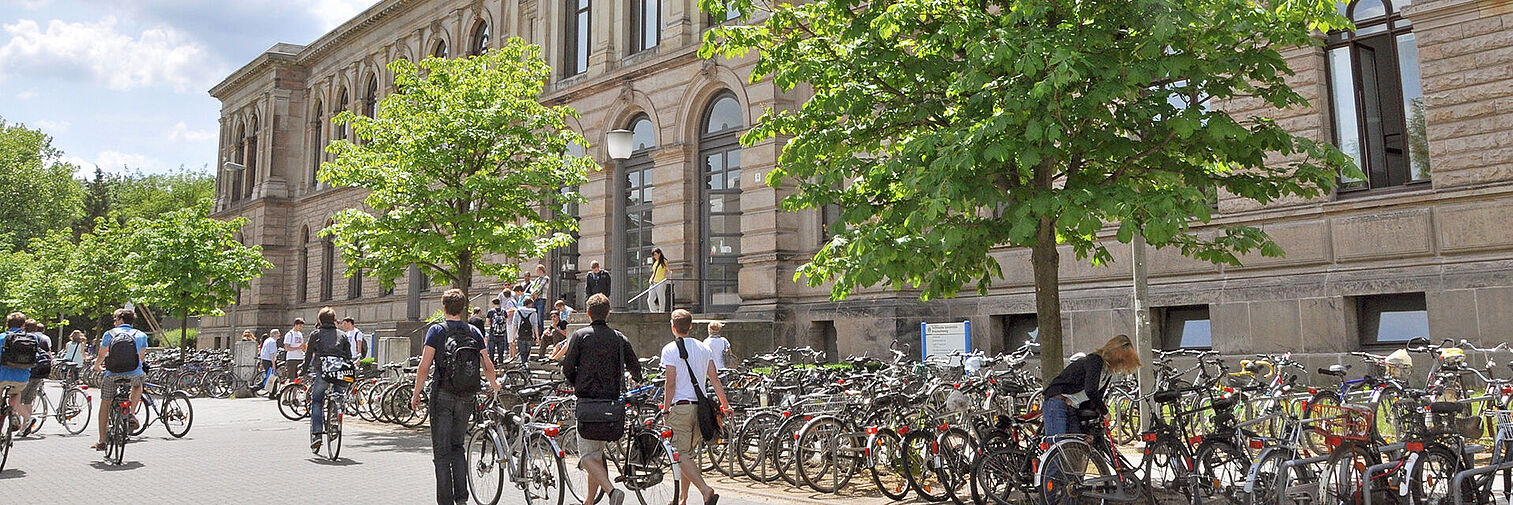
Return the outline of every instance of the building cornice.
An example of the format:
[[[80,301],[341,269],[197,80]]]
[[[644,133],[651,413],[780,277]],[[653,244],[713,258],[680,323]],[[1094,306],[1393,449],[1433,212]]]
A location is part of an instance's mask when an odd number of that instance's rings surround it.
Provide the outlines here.
[[[233,72],[209,90],[209,94],[213,97],[223,101],[230,91],[241,87],[249,80],[262,74],[267,70],[276,66],[283,66],[297,62],[297,53],[306,47],[292,44],[278,43],[239,69]]]
[[[296,58],[302,63],[319,58],[342,46],[343,44],[373,28],[386,18],[408,11],[422,0],[386,0],[376,4],[307,45]]]

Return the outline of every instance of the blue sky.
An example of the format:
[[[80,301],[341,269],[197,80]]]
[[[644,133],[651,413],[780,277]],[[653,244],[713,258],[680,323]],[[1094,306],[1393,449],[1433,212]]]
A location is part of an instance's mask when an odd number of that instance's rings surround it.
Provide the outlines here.
[[[277,42],[306,44],[370,6],[373,0],[0,0],[0,118],[48,132],[67,160],[80,166],[80,175],[93,172],[94,165],[118,174],[124,167],[159,173],[182,166],[194,169],[213,165],[217,144],[219,102],[208,95],[208,88]]]

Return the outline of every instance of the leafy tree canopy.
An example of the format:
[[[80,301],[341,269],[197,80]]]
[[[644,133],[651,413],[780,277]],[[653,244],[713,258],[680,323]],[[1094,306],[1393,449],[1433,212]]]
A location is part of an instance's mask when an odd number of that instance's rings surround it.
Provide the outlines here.
[[[374,118],[344,112],[333,119],[339,125],[351,125],[356,140],[336,140],[327,149],[338,156],[319,170],[320,180],[334,186],[360,187],[370,191],[363,201],[369,209],[351,209],[338,213],[322,236],[332,236],[349,266],[368,271],[387,288],[413,264],[430,276],[447,280],[453,286],[468,292],[474,272],[514,279],[518,272],[514,259],[542,256],[546,250],[568,244],[577,221],[557,208],[583,199],[574,192],[560,192],[585,182],[587,171],[597,168],[590,158],[566,155],[569,143],[587,145],[582,136],[567,127],[565,119],[576,114],[569,107],[541,105],[540,95],[552,70],[540,57],[540,48],[514,39],[480,56],[455,59],[429,58],[418,63],[399,59],[388,67],[395,73],[396,92],[382,99]]]
[[[1320,44],[1310,33],[1347,27],[1331,0],[1130,0],[1095,2],[1079,0],[835,0],[757,5],[750,0],[701,0],[701,7],[713,13],[732,8],[757,21],[718,27],[707,33],[702,56],[758,54],[753,80],[770,79],[786,91],[805,83],[814,94],[797,109],[768,111],[742,139],[749,144],[770,138],[787,139],[768,184],[797,186],[782,204],[789,210],[837,204],[845,228],[796,275],[815,287],[832,280],[834,298],[877,284],[921,289],[923,298],[953,296],[966,284],[984,294],[1003,267],[989,252],[1006,245],[1031,247],[1046,375],[1060,371],[1061,339],[1057,244],[1067,244],[1081,258],[1099,263],[1111,259],[1098,234],[1111,225],[1119,242],[1130,242],[1138,231],[1155,247],[1178,247],[1186,256],[1233,265],[1243,253],[1283,254],[1262,231],[1245,225],[1198,233],[1191,225],[1210,221],[1216,192],[1265,203],[1289,196],[1311,198],[1331,191],[1342,168],[1359,174],[1334,147],[1286,132],[1268,117],[1233,115],[1215,104],[1240,99],[1283,109],[1307,104],[1284,80],[1291,73],[1279,49]]]
[[[82,190],[73,179],[74,166],[61,160],[62,152],[51,146],[52,138],[39,130],[30,129],[22,125],[9,123],[0,117],[0,203],[0,237],[4,242],[0,247],[6,250],[23,249],[32,239],[45,236],[49,230],[70,227],[81,213]]]

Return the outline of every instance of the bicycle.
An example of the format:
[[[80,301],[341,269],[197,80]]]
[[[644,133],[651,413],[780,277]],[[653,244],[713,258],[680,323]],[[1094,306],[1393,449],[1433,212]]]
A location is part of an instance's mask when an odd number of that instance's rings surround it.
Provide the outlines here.
[[[23,437],[40,431],[49,416],[53,417],[70,435],[77,435],[87,427],[92,416],[92,400],[85,391],[86,386],[63,384],[63,392],[56,408],[53,407],[52,402],[45,392],[45,381],[39,388],[34,406],[33,419],[31,424],[21,431]],[[67,363],[63,367],[79,368],[77,364]]]
[[[523,490],[526,504],[541,503],[562,505],[568,478],[562,451],[553,439],[559,434],[559,425],[536,422],[530,412],[530,399],[538,399],[554,388],[557,384],[544,384],[515,390],[499,389],[488,399],[488,407],[480,414],[485,420],[471,428],[465,447],[470,491],[477,504],[492,505],[498,503],[506,480]]]
[[[1044,505],[1073,505],[1085,503],[1132,503],[1144,501],[1148,505],[1155,505],[1154,496],[1146,482],[1137,473],[1138,468],[1131,464],[1115,445],[1107,423],[1101,421],[1101,417],[1093,412],[1083,412],[1078,414],[1082,421],[1082,431],[1090,435],[1060,435],[1052,437],[1053,441],[1040,443],[1043,451],[1036,461],[1035,486]]]
[[[192,426],[193,418],[193,408],[188,394],[182,390],[168,391],[158,384],[148,383],[144,385],[141,404],[136,406],[133,415],[138,417],[138,426],[129,435],[138,436],[145,432],[151,423],[160,420],[168,433],[175,438],[183,438]],[[153,399],[154,395],[164,397],[161,406]]]
[[[131,433],[132,405],[130,401],[131,389],[129,378],[119,378],[114,381],[114,398],[116,402],[108,411],[104,461],[112,465],[120,465],[123,459],[126,442]],[[144,391],[143,398],[147,396]]]
[[[333,461],[338,460],[341,448],[343,416],[345,409],[345,394],[346,387],[341,387],[342,382],[329,384],[323,406],[322,446],[328,460]],[[353,380],[353,376],[349,373],[342,379],[349,387]]]

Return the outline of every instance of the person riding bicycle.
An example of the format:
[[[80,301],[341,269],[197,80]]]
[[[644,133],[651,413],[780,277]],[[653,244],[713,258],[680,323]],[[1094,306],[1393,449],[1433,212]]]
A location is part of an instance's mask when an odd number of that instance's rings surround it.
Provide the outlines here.
[[[1100,416],[1107,414],[1108,408],[1104,400],[1104,393],[1112,382],[1112,373],[1132,374],[1140,365],[1140,360],[1129,337],[1121,334],[1114,337],[1097,350],[1072,362],[1043,390],[1044,404],[1042,415],[1044,437],[1050,437],[1066,434],[1079,434],[1083,431],[1079,412],[1095,413]]]
[[[53,366],[52,341],[44,332],[45,328],[43,324],[33,319],[27,319],[25,329],[38,343],[35,355],[35,364],[32,368],[30,379],[19,397],[21,404],[16,408],[22,419],[22,427],[30,426],[33,420],[33,406],[38,395],[43,393],[46,379],[51,375]]]
[[[91,448],[104,452],[109,408],[115,401],[117,379],[130,385],[130,405],[134,406],[140,403],[146,375],[141,364],[145,362],[145,351],[147,347],[147,335],[131,326],[135,318],[134,309],[121,308],[114,312],[113,320],[116,325],[102,336],[95,359],[95,370],[104,371],[105,383],[100,389],[101,400],[99,404],[98,419],[99,441]]]
[[[24,314],[18,312],[9,314],[6,321],[6,331],[0,334],[0,390],[6,390],[6,395],[0,401],[7,402],[19,410],[21,406],[19,400],[20,395],[27,385],[31,375],[30,366],[25,366],[23,354],[30,352],[34,360],[36,343],[33,339],[30,344],[31,349],[23,349],[19,342],[13,342],[12,339],[25,335],[24,328],[27,319]],[[12,432],[21,429],[20,419],[13,419],[9,425]]]
[[[339,379],[343,374],[352,371],[352,351],[350,342],[345,334],[337,328],[336,315],[330,306],[320,308],[317,329],[308,337],[305,369],[309,370],[312,378],[310,414],[311,424],[311,451],[319,451],[324,433],[324,402],[327,392],[334,388],[339,394],[344,392],[349,383]]]

